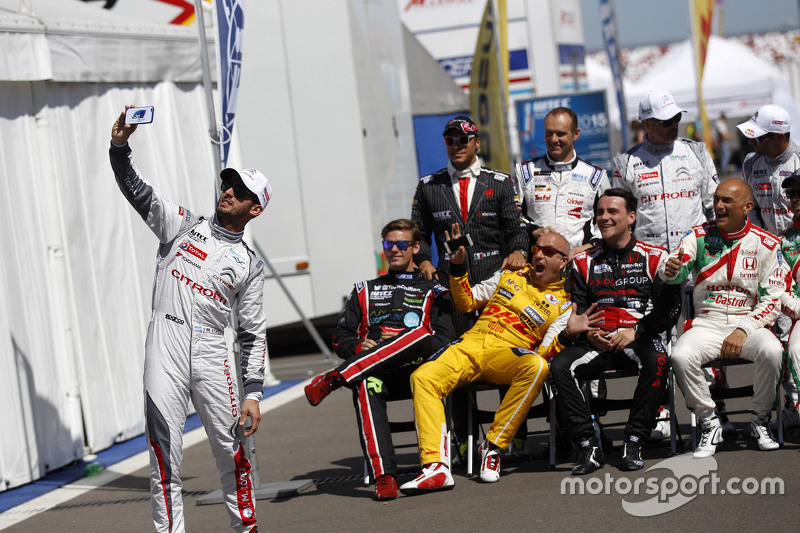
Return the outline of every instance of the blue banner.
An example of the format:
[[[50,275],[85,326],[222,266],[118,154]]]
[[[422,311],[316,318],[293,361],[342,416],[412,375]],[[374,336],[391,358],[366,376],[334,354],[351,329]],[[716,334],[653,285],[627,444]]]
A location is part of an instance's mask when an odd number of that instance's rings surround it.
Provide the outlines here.
[[[219,91],[221,98],[221,114],[220,121],[223,127],[219,137],[222,144],[222,167],[226,167],[237,104],[239,85],[241,73],[244,14],[244,0],[216,0],[216,25],[218,30],[217,41],[219,75],[218,80]]]
[[[605,94],[604,90],[591,92],[516,100],[516,108],[521,158],[527,160],[544,155],[546,151],[544,136],[544,118],[555,107],[568,107],[577,114],[580,134],[574,145],[577,155],[591,164],[607,169],[611,169],[611,151],[609,131],[609,122]]]

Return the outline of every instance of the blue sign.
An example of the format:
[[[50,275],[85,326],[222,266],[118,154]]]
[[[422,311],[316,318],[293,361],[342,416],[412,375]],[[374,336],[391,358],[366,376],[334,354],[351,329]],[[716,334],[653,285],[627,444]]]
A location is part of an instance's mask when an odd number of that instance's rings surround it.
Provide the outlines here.
[[[555,107],[568,107],[577,114],[580,135],[573,145],[579,157],[590,163],[605,169],[611,169],[611,152],[608,115],[605,94],[602,90],[582,93],[575,93],[546,97],[539,97],[517,100],[516,109],[521,159],[526,160],[545,155],[546,151],[544,131],[544,118]]]

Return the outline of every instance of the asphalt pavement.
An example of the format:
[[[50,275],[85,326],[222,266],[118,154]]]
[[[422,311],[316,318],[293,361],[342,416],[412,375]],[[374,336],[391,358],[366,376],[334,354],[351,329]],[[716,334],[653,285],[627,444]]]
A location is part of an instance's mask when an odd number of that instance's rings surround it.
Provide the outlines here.
[[[773,452],[760,452],[748,435],[749,414],[732,417],[739,434],[735,440],[726,441],[711,460],[693,462],[686,446],[671,459],[667,443],[655,443],[645,448],[646,469],[631,473],[617,470],[622,430],[617,427],[606,430],[616,446],[609,453],[608,464],[592,475],[576,478],[570,475],[572,461],[561,456],[555,469],[550,468],[545,455],[546,435],[530,436],[526,443],[530,457],[504,459],[499,483],[482,484],[477,476],[467,477],[463,469],[453,468],[456,485],[453,490],[381,502],[373,501],[373,489],[363,485],[364,463],[359,446],[351,394],[346,390],[336,391],[319,406],[310,408],[301,390],[308,378],[334,365],[315,353],[273,359],[273,372],[282,380],[304,380],[261,403],[265,411],[256,441],[262,484],[310,479],[310,486],[301,492],[257,502],[260,531],[329,531],[536,530],[572,531],[579,530],[629,531],[647,528],[716,531],[797,531],[800,514],[800,435],[788,434],[784,448]],[[81,532],[152,532],[146,454],[120,465],[121,475],[111,466],[103,476],[81,480],[0,515],[20,521],[4,529],[9,532],[54,531]],[[207,439],[195,434],[196,443],[185,448],[183,461],[184,499],[187,532],[229,532],[227,514],[221,505],[197,505],[198,500],[220,486]],[[418,467],[415,447],[399,449],[400,483],[409,480]],[[609,396],[632,394],[635,378],[609,381]],[[752,374],[752,365],[729,369],[731,386],[747,384]],[[689,417],[678,391],[676,413],[685,441],[690,440]],[[390,403],[393,420],[411,417],[411,402]],[[481,407],[497,405],[496,391],[479,392]],[[627,413],[615,410],[601,419],[604,423],[623,422]],[[414,444],[414,433],[395,434],[395,444]],[[728,400],[728,409],[747,408],[749,399]],[[544,419],[529,420],[531,430],[547,429]],[[110,480],[96,488],[90,486],[106,479]]]

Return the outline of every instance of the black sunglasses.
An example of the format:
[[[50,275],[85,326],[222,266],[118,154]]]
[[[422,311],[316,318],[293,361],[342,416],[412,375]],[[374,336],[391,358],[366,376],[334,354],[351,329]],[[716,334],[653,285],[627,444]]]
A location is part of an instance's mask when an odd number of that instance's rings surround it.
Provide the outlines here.
[[[444,136],[444,141],[447,146],[452,146],[457,144],[461,146],[465,146],[469,143],[471,139],[476,137],[473,135],[463,135],[459,136]]]
[[[533,255],[535,255],[540,251],[547,257],[552,257],[556,254],[559,254],[565,257],[568,255],[552,246],[542,246],[534,245],[532,248]]]
[[[383,240],[383,247],[385,251],[389,251],[396,245],[400,251],[406,251],[410,246],[414,244],[414,241],[406,240],[399,240],[395,241],[389,240]]]
[[[794,189],[789,188],[785,189],[785,194],[791,199],[795,199],[800,198],[800,189]]]
[[[227,181],[222,180],[220,188],[222,192],[224,192],[230,189],[233,189],[235,197],[240,200],[244,200],[249,199],[258,202],[258,199],[255,194],[251,191],[243,184],[237,184]]]
[[[666,120],[654,119],[664,127],[669,127],[675,124],[680,123],[681,119],[681,113],[678,113],[678,114],[669,119]]]

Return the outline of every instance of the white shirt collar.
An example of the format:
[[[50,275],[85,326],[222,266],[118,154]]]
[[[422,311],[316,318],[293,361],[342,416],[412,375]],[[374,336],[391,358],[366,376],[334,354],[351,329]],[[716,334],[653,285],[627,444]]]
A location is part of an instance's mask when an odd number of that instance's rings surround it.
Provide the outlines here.
[[[473,178],[479,177],[481,170],[482,166],[482,162],[480,158],[476,156],[475,162],[461,172],[460,176],[468,175]],[[448,174],[450,175],[452,181],[455,183],[458,179],[455,175],[456,172],[459,172],[452,164],[449,160],[448,162],[447,167]],[[468,174],[464,174],[465,171]]]

